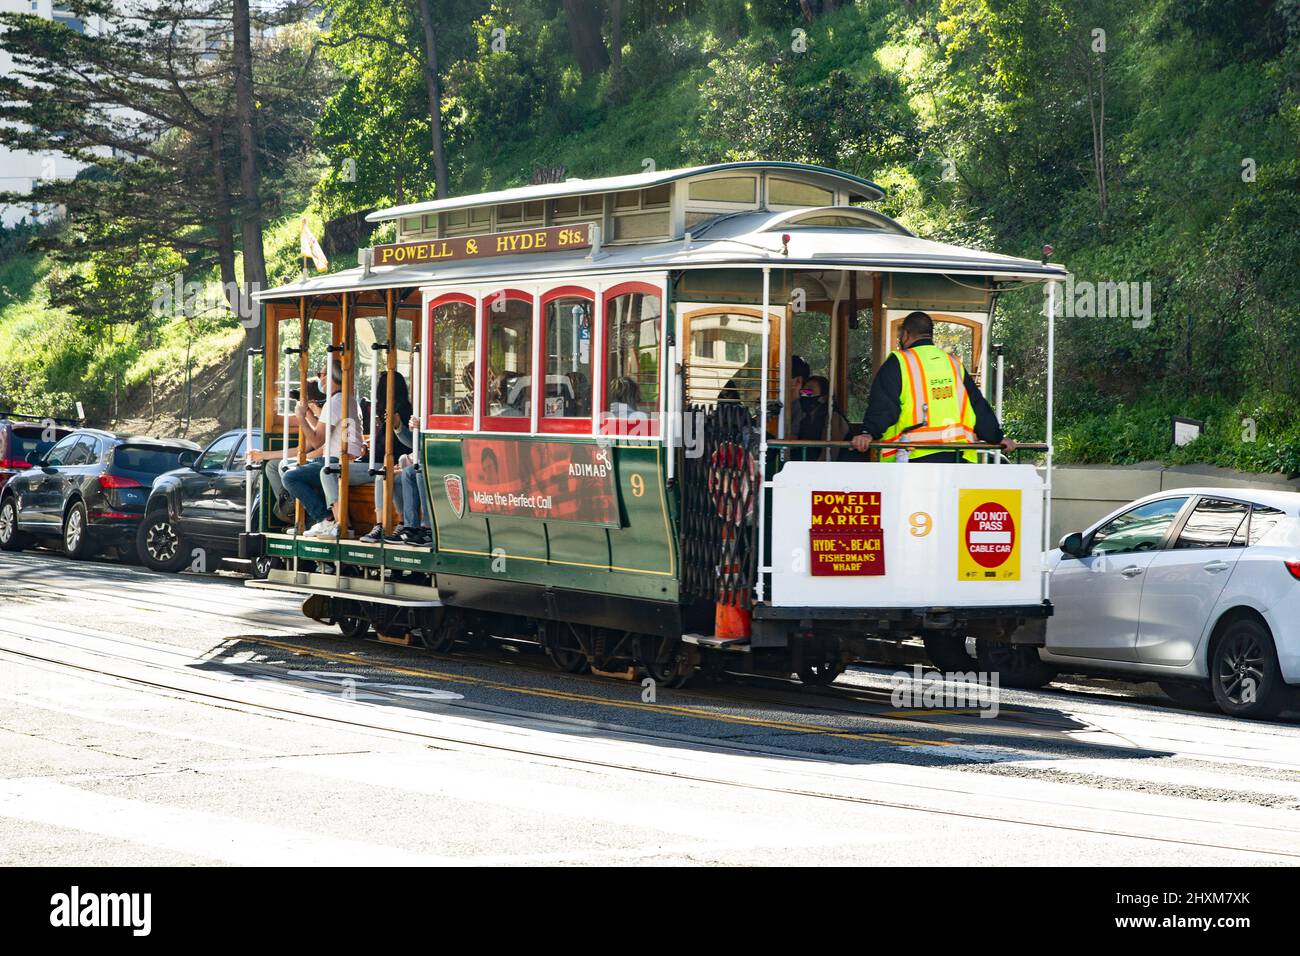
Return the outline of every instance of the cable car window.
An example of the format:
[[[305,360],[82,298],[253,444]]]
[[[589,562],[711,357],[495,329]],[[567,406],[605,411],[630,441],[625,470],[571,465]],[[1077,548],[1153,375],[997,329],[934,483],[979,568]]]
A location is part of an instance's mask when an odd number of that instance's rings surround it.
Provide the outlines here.
[[[578,295],[564,295],[546,303],[545,324],[546,374],[542,413],[543,418],[590,418],[592,398],[591,355],[594,303],[591,298]]]
[[[605,357],[603,410],[612,417],[624,420],[638,418],[656,420],[659,402],[658,392],[661,301],[657,294],[641,291],[633,291],[607,298],[605,309]]]
[[[818,207],[832,205],[835,195],[829,190],[806,183],[777,178],[770,178],[767,185],[768,199],[769,204]]]
[[[689,199],[695,201],[741,203],[751,204],[756,202],[756,194],[757,180],[752,177],[724,177],[697,181],[689,184],[688,191]]]
[[[486,413],[491,418],[529,418],[531,414],[532,372],[532,301],[508,297],[505,291],[490,294],[484,299],[487,321],[487,350],[489,373],[487,380]]]
[[[441,416],[471,416],[473,412],[475,345],[475,321],[474,308],[469,302],[451,301],[435,305],[432,310],[432,330],[430,368],[429,414]]]

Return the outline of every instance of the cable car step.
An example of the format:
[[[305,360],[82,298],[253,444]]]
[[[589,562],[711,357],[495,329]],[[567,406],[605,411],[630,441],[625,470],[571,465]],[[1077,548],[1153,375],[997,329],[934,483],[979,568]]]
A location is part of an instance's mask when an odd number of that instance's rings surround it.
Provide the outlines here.
[[[711,635],[704,635],[692,633],[682,634],[681,641],[709,648],[744,653],[751,652],[750,638],[721,638]]]
[[[262,590],[269,590],[300,594],[314,594],[330,597],[345,598],[361,602],[377,603],[405,607],[436,607],[444,605],[441,600],[420,600],[380,595],[365,592],[307,585],[294,585],[263,581],[245,581],[245,586]]]

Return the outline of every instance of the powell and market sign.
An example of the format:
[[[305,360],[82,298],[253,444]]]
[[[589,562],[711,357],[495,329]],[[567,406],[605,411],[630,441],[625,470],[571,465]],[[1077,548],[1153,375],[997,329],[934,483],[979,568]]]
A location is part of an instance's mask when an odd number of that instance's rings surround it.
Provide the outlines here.
[[[370,266],[374,267],[472,259],[528,253],[578,250],[591,247],[594,224],[584,224],[575,226],[556,226],[463,237],[394,243],[374,246],[371,252]]]

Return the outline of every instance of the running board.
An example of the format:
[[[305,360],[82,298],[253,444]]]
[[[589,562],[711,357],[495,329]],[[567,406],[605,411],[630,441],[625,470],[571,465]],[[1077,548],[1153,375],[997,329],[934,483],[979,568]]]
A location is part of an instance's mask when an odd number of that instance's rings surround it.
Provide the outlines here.
[[[682,642],[692,644],[706,648],[744,653],[749,653],[751,649],[749,638],[720,638],[710,635],[704,635],[691,633],[681,635]]]
[[[377,603],[405,607],[443,607],[443,602],[439,600],[418,600],[379,595],[350,590],[306,585],[291,585],[259,580],[244,581],[245,586],[261,590],[268,590],[307,595],[318,595],[334,598],[344,598],[362,603]]]

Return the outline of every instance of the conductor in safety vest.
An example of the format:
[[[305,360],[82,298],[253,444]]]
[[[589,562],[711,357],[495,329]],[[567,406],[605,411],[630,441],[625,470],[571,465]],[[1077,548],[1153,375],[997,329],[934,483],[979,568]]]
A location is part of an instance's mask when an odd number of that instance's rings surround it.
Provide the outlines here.
[[[874,440],[915,444],[915,449],[881,449],[881,461],[975,462],[975,451],[926,450],[926,445],[980,442],[1002,445],[1007,453],[1015,448],[1015,441],[1005,437],[994,412],[959,359],[933,343],[933,320],[926,312],[913,311],[901,323],[898,350],[892,352],[879,369],[873,381],[861,433],[852,439],[852,448],[865,453]]]

